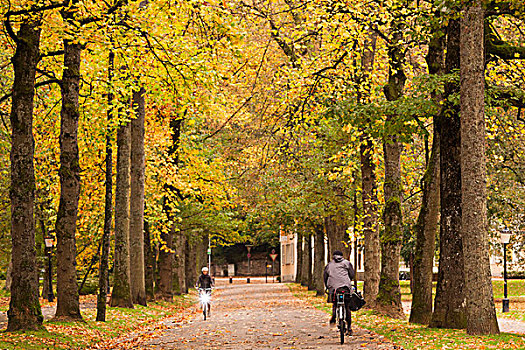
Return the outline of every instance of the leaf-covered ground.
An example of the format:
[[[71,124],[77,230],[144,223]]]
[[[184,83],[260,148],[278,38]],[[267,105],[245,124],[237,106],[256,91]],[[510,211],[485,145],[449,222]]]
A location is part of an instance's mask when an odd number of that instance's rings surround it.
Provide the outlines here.
[[[430,350],[435,349],[525,349],[525,336],[505,333],[495,336],[470,336],[463,330],[436,329],[418,325],[409,324],[407,320],[397,320],[386,317],[367,310],[360,310],[354,314],[353,321],[359,326],[381,335],[406,349]],[[315,296],[315,292],[308,291],[305,287],[300,286],[296,284],[288,284],[291,290],[295,296],[305,300],[316,307],[330,313],[330,304],[327,304],[325,298]]]
[[[4,331],[0,332],[0,349],[62,349],[111,348],[124,337],[136,332],[143,332],[148,329],[152,333],[163,327],[159,321],[166,318],[176,318],[181,320],[193,316],[187,308],[194,302],[190,296],[176,297],[173,303],[161,302],[148,303],[147,307],[136,305],[134,309],[114,308],[107,307],[106,322],[96,322],[96,307],[84,307],[94,305],[96,301],[95,296],[80,297],[83,307],[82,314],[85,322],[57,322],[47,321],[43,323],[47,331],[29,332],[24,333],[20,332],[10,333]],[[54,305],[41,299],[43,310]],[[2,322],[2,328],[5,329],[6,324]]]

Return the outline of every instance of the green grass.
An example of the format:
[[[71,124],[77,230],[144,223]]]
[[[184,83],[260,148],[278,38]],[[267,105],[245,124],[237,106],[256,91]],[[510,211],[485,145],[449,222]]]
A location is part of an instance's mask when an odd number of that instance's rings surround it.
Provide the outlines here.
[[[406,349],[430,350],[439,349],[525,349],[525,336],[503,333],[499,335],[487,336],[470,336],[463,330],[435,329],[424,326],[411,324],[406,320],[398,320],[377,314],[372,311],[366,310],[361,310],[353,314],[353,321],[359,326],[370,330],[385,337],[394,343]],[[294,296],[307,301],[311,304],[327,313],[331,313],[331,304],[327,304],[325,298],[315,296],[315,292],[309,291],[305,288],[295,284],[288,285]]]
[[[147,307],[137,305],[132,309],[107,307],[106,322],[96,322],[96,309],[83,310],[82,314],[85,322],[44,322],[45,331],[29,332],[17,332],[9,333],[4,331],[0,332],[0,349],[41,349],[45,348],[54,349],[85,349],[90,348],[99,343],[103,342],[108,344],[116,338],[137,331],[157,326],[155,322],[168,317],[177,317],[182,318],[191,314],[181,312],[193,303],[193,296],[176,296],[173,303],[163,302],[148,303]]]

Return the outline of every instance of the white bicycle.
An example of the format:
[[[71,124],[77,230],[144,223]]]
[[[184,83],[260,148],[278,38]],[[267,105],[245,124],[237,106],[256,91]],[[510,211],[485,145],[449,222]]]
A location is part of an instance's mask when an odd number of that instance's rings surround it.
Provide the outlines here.
[[[210,310],[211,296],[212,288],[200,288],[198,289],[199,293],[199,299],[201,304],[203,315],[204,320],[206,320],[209,315]]]

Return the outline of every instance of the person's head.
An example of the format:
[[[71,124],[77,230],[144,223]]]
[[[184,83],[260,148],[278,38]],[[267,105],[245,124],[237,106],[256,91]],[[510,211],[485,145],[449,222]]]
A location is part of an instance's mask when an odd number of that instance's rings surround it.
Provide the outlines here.
[[[337,262],[339,262],[343,260],[343,253],[341,251],[337,250],[333,252],[333,259]]]
[[[203,267],[202,270],[202,274],[207,275],[209,270],[208,269],[207,267]]]

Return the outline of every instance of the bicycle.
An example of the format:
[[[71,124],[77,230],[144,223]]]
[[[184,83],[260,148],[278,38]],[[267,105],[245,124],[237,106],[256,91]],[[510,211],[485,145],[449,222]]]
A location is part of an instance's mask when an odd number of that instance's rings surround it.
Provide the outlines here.
[[[200,299],[203,315],[204,320],[206,320],[209,315],[210,310],[211,294],[212,288],[200,288],[198,289],[199,293],[199,301]]]
[[[347,303],[350,295],[347,288],[338,288],[335,293],[336,297],[336,323],[339,330],[340,336],[340,343],[344,344],[345,333],[349,330],[351,330],[351,315],[347,315],[347,309],[345,303]]]

